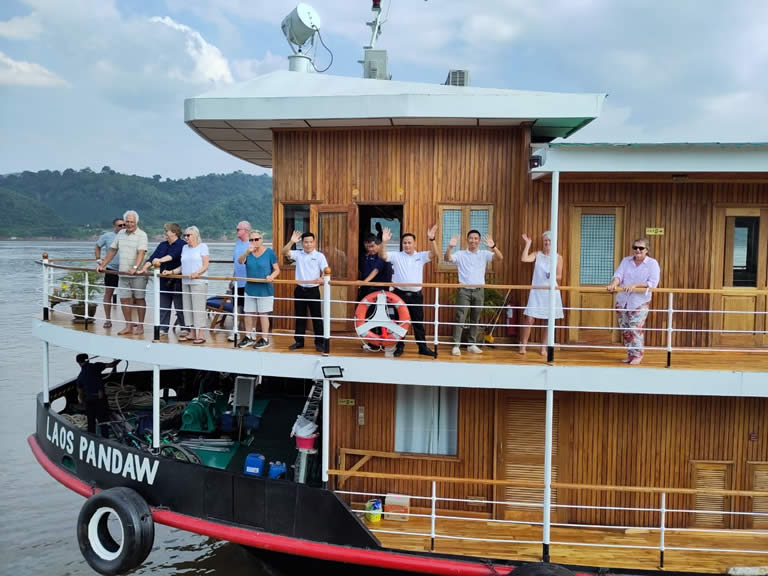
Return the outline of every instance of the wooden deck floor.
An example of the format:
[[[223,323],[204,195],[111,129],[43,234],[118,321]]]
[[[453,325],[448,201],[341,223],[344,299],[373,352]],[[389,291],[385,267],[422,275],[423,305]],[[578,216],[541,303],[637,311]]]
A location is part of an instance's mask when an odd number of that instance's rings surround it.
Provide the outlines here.
[[[672,355],[671,368],[680,369],[718,370],[759,372],[768,371],[768,349],[757,349],[753,351],[674,351]],[[559,365],[590,366],[617,366],[635,370],[645,367],[666,368],[667,352],[662,350],[647,350],[642,364],[638,366],[629,366],[620,362],[626,356],[622,348],[609,349],[557,348],[554,364]],[[546,364],[546,359],[540,354],[537,346],[531,346],[525,356],[520,355],[516,347],[497,347],[485,346],[483,355],[475,355],[463,350],[461,357],[451,356],[451,346],[446,344],[438,347],[438,361],[504,364]],[[332,339],[330,355],[383,357],[383,353],[368,353],[361,350],[361,341],[349,335],[344,339]],[[112,328],[103,328],[103,318],[88,323],[88,332],[124,338],[151,340],[153,329],[147,325],[143,335],[117,336],[123,325],[121,320],[114,321]],[[291,354],[317,354],[313,346],[312,333],[307,336],[305,349],[291,352],[287,349],[293,342],[292,333],[276,334],[270,351]],[[228,331],[218,330],[208,333],[206,345],[196,345],[189,342],[179,342],[188,346],[211,346],[221,348],[234,346],[227,339]],[[50,323],[76,330],[85,330],[84,324],[72,322],[71,314],[53,310],[50,317]],[[427,362],[436,360],[417,354],[416,344],[407,341],[402,358]],[[177,342],[176,335],[172,333],[164,341]],[[259,353],[250,348],[242,353]]]
[[[630,570],[660,570],[659,532],[642,530],[614,530],[585,527],[553,527],[551,531],[550,561],[562,564]],[[501,524],[466,519],[462,520],[437,520],[436,533],[450,538],[436,537],[433,552],[523,561],[541,561],[541,543],[527,544],[519,541],[541,541],[541,527],[522,524]],[[759,535],[751,534],[704,532],[683,532],[668,529],[665,535],[664,571],[723,573],[731,566],[768,566],[768,554],[721,552],[707,552],[695,550],[672,550],[669,548],[709,548],[725,550],[737,550],[768,551],[768,532]],[[430,537],[407,535],[402,532],[430,533],[430,518],[409,517],[407,522],[382,519],[378,524],[366,523],[386,548],[420,551],[430,551]],[[456,539],[460,536],[507,541],[495,542]],[[630,546],[635,548],[614,548],[606,546],[612,544]],[[637,547],[654,547],[649,549]]]

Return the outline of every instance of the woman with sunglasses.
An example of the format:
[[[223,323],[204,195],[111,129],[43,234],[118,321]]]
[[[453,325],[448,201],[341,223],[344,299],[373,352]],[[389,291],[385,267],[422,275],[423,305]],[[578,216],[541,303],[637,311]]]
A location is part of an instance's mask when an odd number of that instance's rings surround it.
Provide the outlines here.
[[[521,259],[525,263],[534,263],[534,269],[531,284],[535,286],[549,286],[551,249],[551,238],[549,230],[542,234],[543,250],[530,255],[530,249],[532,242],[531,238],[526,234],[521,235],[525,243]],[[527,305],[524,311],[524,321],[521,331],[520,347],[519,354],[526,355],[526,349],[532,326],[536,319],[548,320],[549,314],[549,290],[534,289],[530,291]],[[561,295],[558,289],[555,294],[555,318],[561,320],[564,316]],[[562,276],[563,260],[561,254],[556,254],[557,259],[556,272],[556,283],[560,281]],[[540,355],[547,356],[546,346],[542,345],[540,349]]]
[[[269,323],[269,315],[273,312],[274,300],[274,288],[272,281],[279,275],[280,271],[276,255],[272,249],[264,246],[263,233],[258,230],[252,230],[249,235],[249,248],[238,257],[237,262],[245,266],[248,279],[264,279],[269,282],[247,282],[245,288],[245,300],[244,305],[246,334],[237,346],[241,348],[251,346],[255,349],[261,349],[271,346]],[[255,323],[259,320],[261,332],[257,335]]]
[[[622,331],[623,341],[627,351],[627,358],[622,361],[635,366],[641,363],[644,353],[644,328],[649,309],[649,303],[651,299],[651,289],[657,287],[660,279],[660,268],[658,262],[648,255],[648,240],[644,238],[637,238],[632,245],[633,255],[623,259],[606,289],[610,292],[618,292],[616,299],[616,306],[619,325]],[[635,291],[644,288],[643,292]]]
[[[206,323],[207,273],[209,263],[209,253],[208,246],[201,242],[199,230],[196,226],[188,226],[182,238],[188,243],[182,248],[181,259],[181,266],[174,271],[175,274],[183,274],[182,284],[183,310],[185,320],[187,325],[191,330],[191,335],[183,332],[179,335],[179,340],[186,340],[191,337],[194,344],[202,344],[206,342],[203,333]]]

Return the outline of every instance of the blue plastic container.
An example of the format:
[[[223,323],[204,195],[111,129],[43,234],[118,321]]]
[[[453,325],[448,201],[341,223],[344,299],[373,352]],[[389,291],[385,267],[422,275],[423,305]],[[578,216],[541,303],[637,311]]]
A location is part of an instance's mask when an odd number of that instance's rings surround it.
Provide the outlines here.
[[[263,477],[265,470],[265,460],[264,455],[252,453],[247,456],[244,466],[244,473],[248,475]]]
[[[286,463],[278,461],[276,462],[271,462],[269,468],[268,477],[271,479],[275,479],[284,478],[286,473]]]
[[[226,432],[230,432],[234,430],[234,417],[232,411],[228,411],[221,414],[220,425],[221,430]]]

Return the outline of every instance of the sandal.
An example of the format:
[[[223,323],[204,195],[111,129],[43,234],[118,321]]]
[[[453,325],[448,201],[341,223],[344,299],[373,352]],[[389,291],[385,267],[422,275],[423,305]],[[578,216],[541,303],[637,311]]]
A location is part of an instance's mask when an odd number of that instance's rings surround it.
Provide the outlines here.
[[[110,320],[106,320],[103,325],[104,328],[111,328],[112,326],[112,324]]]
[[[187,334],[182,332],[177,336],[177,340],[181,341],[185,341],[189,340],[189,338]]]
[[[205,344],[206,342],[207,341],[203,338],[197,338],[192,341],[195,344]]]

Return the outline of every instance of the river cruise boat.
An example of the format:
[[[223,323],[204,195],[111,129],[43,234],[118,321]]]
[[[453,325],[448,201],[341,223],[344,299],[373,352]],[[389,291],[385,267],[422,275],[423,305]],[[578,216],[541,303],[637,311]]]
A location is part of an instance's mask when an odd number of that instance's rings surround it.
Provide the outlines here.
[[[554,144],[599,117],[605,95],[550,93],[400,82],[381,77],[383,59],[371,42],[365,61],[366,79],[308,72],[305,53],[295,52],[290,71],[278,71],[185,101],[185,122],[196,134],[239,159],[274,170],[273,241],[280,265],[268,349],[241,348],[239,297],[209,291],[209,328],[204,346],[160,333],[160,287],[156,268],[147,289],[146,320],[140,334],[118,335],[122,322],[105,329],[101,309],[70,312],[59,289],[62,277],[83,284],[85,305],[100,302],[94,262],[42,257],[42,311],[33,324],[42,345],[43,379],[30,446],[39,463],[60,483],[87,498],[78,521],[78,541],[91,567],[104,574],[121,574],[139,566],[150,553],[155,522],[249,546],[266,558],[301,557],[383,569],[435,574],[506,574],[527,563],[558,563],[585,572],[642,573],[652,571],[711,573],[768,565],[768,144]],[[437,248],[419,283],[398,287],[422,292],[421,314],[400,314],[409,308],[384,285],[361,305],[358,266],[367,236],[391,230],[388,254],[400,251],[399,240],[412,233],[418,250]],[[615,294],[605,289],[637,238],[661,267],[658,287],[635,292],[651,294],[642,363],[629,364],[615,315]],[[322,333],[314,335],[321,346],[293,349],[295,264],[281,252],[295,231],[312,231],[328,263],[320,283]],[[478,342],[456,345],[457,267],[442,257],[455,234],[463,249],[470,229],[491,237],[500,255],[489,264],[477,322]],[[49,382],[49,345],[121,361],[105,379],[110,419],[88,434],[75,382]],[[520,261],[526,233],[537,251],[544,231],[563,260],[558,287],[557,259],[551,258],[543,291],[549,320],[533,327],[526,355],[519,353],[534,264]],[[125,362],[151,364],[152,371],[127,371]],[[413,342],[414,324],[422,326],[425,342]],[[564,318],[555,320],[558,294],[563,298]],[[381,12],[374,1],[373,40]],[[403,354],[392,353],[403,336]],[[420,343],[435,354],[418,354]]]

